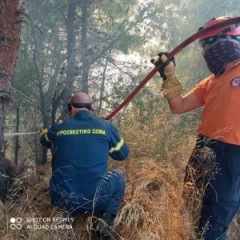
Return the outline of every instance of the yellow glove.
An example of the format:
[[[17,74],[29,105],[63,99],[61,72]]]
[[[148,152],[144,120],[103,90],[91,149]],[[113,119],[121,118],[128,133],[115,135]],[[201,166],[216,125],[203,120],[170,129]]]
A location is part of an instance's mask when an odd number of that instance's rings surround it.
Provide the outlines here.
[[[47,128],[43,128],[39,130],[39,134],[42,136],[49,131],[48,130]]]
[[[178,80],[175,73],[175,68],[174,63],[171,59],[167,64],[168,59],[166,55],[163,53],[159,53],[159,57],[157,61],[153,62],[154,61],[150,61],[156,65],[160,63],[158,62],[162,62],[163,64],[159,71],[163,79],[162,89],[163,93],[163,95],[166,99],[170,99],[177,96],[181,95],[183,89],[181,84]],[[165,67],[164,65],[165,62]]]

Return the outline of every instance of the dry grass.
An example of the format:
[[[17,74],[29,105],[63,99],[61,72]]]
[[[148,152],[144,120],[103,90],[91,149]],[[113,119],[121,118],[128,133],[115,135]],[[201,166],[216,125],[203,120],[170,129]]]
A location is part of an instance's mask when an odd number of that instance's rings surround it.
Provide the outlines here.
[[[122,225],[125,231],[124,234],[126,239],[163,239],[174,240],[187,239],[192,228],[189,218],[189,214],[186,210],[182,194],[182,184],[179,178],[176,174],[176,169],[170,164],[161,165],[154,162],[154,160],[148,158],[142,160],[141,167],[137,170],[129,173],[127,190],[123,206],[122,207],[116,220],[116,224]]]
[[[185,166],[192,150],[194,143],[194,133],[183,134],[183,132],[177,131],[171,123],[172,117],[168,114],[164,114],[158,111],[151,121],[145,124],[135,121],[134,115],[129,117],[122,122],[120,129],[124,136],[125,140],[129,143],[131,151],[130,160],[126,163],[116,163],[110,162],[110,168],[120,167],[126,170],[128,175],[126,193],[122,203],[120,211],[115,220],[115,226],[122,239],[129,240],[185,240],[196,239],[194,236],[194,226],[200,206],[200,197],[196,196],[194,201],[198,203],[193,214],[191,207],[187,207],[186,203],[183,197],[183,182]],[[23,239],[30,240],[80,239],[85,240],[90,239],[89,232],[89,226],[91,219],[80,216],[75,216],[73,225],[73,229],[67,229],[63,230],[57,229],[29,229],[26,221],[28,218],[41,217],[52,218],[61,217],[63,213],[58,209],[53,207],[50,203],[48,191],[48,176],[39,178],[34,171],[30,172],[25,169],[28,174],[22,173],[19,177],[12,198],[4,205],[0,204],[0,239],[11,240]],[[229,234],[231,240],[237,240],[240,233],[240,220],[236,219],[231,226]],[[23,218],[22,227],[20,230],[14,229],[10,229],[10,218]],[[181,119],[176,118],[175,122],[181,123]],[[47,166],[47,172],[50,166]],[[39,225],[43,225],[42,221]]]
[[[167,239],[169,240],[186,239],[192,227],[189,221],[188,213],[185,208],[182,196],[182,185],[180,180],[176,174],[176,169],[169,164],[161,165],[148,158],[140,161],[141,166],[137,169],[133,169],[128,172],[128,182],[125,197],[118,215],[115,220],[115,224],[121,236],[125,239]],[[43,181],[39,184],[39,179],[35,178],[30,178],[18,182],[21,192],[20,194],[16,191],[14,198],[9,200],[2,209],[0,232],[2,239],[69,239],[69,236],[77,236],[77,239],[89,239],[87,223],[84,218],[76,215],[73,227],[74,234],[71,230],[55,231],[47,229],[29,229],[27,225],[34,225],[26,220],[30,218],[53,218],[60,217],[62,213],[60,210],[51,206],[47,188],[47,183]],[[23,219],[22,230],[14,230],[10,229],[10,221],[11,217]],[[42,221],[38,225],[45,225]]]

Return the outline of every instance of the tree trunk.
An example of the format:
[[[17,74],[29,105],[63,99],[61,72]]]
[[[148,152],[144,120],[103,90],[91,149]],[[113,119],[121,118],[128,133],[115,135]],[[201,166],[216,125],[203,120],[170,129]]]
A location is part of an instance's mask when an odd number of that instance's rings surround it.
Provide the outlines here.
[[[106,59],[106,61],[103,72],[102,77],[102,79],[100,91],[99,105],[97,113],[97,115],[101,115],[100,114],[102,108],[103,100],[105,86],[106,74],[107,68],[109,61],[109,55]],[[110,55],[110,52],[109,53]]]
[[[16,61],[20,37],[19,35],[20,29],[21,17],[21,13],[23,1],[21,0],[0,0],[0,167],[0,182],[1,186],[0,195],[3,200],[7,194],[7,192],[9,185],[8,174],[5,162],[4,135],[4,105],[11,101],[11,96],[10,92],[11,86],[11,80],[13,76],[14,69]]]
[[[89,10],[91,2],[87,1],[82,1],[81,4],[81,26],[82,24],[81,33],[81,47],[80,45],[83,54],[82,54],[81,58],[82,62],[82,70],[81,74],[82,84],[82,91],[88,93],[88,85],[89,87],[88,78],[90,66],[88,65],[90,64],[88,52],[88,46],[89,48],[88,42],[88,38],[87,34],[89,17]]]
[[[67,97],[69,97],[70,96],[72,92],[74,79],[75,75],[75,50],[76,40],[75,27],[76,15],[76,11],[77,5],[76,0],[70,0],[69,4],[68,5],[68,9],[66,22],[67,40],[67,76],[66,74],[67,82]]]
[[[15,141],[15,149],[14,160],[16,166],[18,164],[19,148],[20,148],[19,141],[19,136],[16,136]],[[16,133],[19,132],[20,122],[20,106],[18,105],[16,109],[16,126],[15,131]]]
[[[66,81],[66,85],[63,91],[60,95],[59,97],[54,96],[55,100],[59,100],[57,101],[60,102],[61,98],[66,99],[70,98],[71,94],[72,94],[74,82],[75,72],[75,60],[76,58],[75,53],[76,39],[75,26],[76,18],[77,0],[70,0],[68,6],[67,16],[66,21],[67,43],[67,62]],[[64,111],[61,116],[60,118],[63,122],[69,118],[67,111]],[[53,103],[52,107],[57,107],[56,102],[54,103]]]

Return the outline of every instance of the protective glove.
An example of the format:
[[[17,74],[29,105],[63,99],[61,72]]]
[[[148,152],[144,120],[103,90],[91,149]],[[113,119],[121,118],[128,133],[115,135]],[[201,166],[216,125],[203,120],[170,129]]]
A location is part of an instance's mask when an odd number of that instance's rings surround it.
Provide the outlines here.
[[[163,96],[168,99],[181,95],[183,89],[181,84],[178,80],[175,73],[175,63],[174,59],[169,60],[167,57],[168,53],[166,52],[161,52],[157,55],[160,57],[156,60],[151,58],[151,62],[155,65],[157,66],[158,64],[163,63],[162,67],[160,68],[159,72],[164,81],[163,80],[162,88]]]
[[[39,134],[42,136],[49,131],[48,130],[47,128],[43,128],[39,130]]]
[[[170,61],[169,59],[163,64],[162,65],[162,67],[157,71],[159,72],[162,79],[165,80],[167,79],[167,77],[164,73],[164,67],[168,65],[170,62],[171,60],[174,64],[174,66],[176,66],[174,57],[172,57]],[[160,56],[156,59],[152,59],[150,60],[152,64],[153,63],[156,66],[161,63],[162,63],[161,59],[162,54],[163,55],[166,55],[168,58],[169,53],[167,52],[161,52],[157,55]]]

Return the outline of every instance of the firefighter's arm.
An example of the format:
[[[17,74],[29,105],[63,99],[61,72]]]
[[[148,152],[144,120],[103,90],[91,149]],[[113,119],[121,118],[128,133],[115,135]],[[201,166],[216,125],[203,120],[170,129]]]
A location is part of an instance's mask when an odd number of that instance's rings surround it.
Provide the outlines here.
[[[56,137],[56,134],[60,127],[60,124],[56,124],[54,125],[49,129],[41,129],[40,132],[41,138],[40,136],[40,141],[41,145],[42,145],[48,148],[52,148],[54,146],[54,142]]]
[[[118,131],[115,126],[114,126],[110,123],[111,128],[110,131],[110,140],[109,155],[115,160],[124,160],[128,157],[129,153],[129,148],[127,144],[125,142],[123,138],[119,135]]]
[[[194,94],[190,92],[190,93],[187,94],[183,96],[181,95],[168,99],[168,103],[171,111],[173,113],[178,114],[186,112],[193,110],[202,106],[202,105],[199,100]]]
[[[160,61],[164,65],[160,68],[159,72],[160,74],[163,79],[162,87],[163,95],[167,100],[169,105],[172,112],[177,114],[187,112],[195,109],[201,106],[202,105],[197,97],[191,92],[183,96],[182,93],[183,89],[181,84],[177,78],[176,76],[175,69],[175,63],[174,59],[170,59],[170,61],[167,57],[167,53],[159,53],[159,58],[156,60],[153,59],[150,61],[156,65],[160,63]]]
[[[48,138],[48,129],[41,129],[39,132],[41,136],[40,137],[40,141],[41,145],[46,146],[44,147],[51,148],[53,146],[53,142]]]
[[[172,62],[174,61],[169,61],[169,63],[165,65],[164,69],[164,73],[166,76],[166,80],[163,80],[162,88],[164,97],[167,99],[170,109],[172,113],[178,114],[186,112],[193,110],[202,106],[202,104],[193,92],[190,92],[185,95],[182,95],[182,93],[183,89],[181,84],[178,80],[175,73],[175,63]],[[166,55],[162,54],[160,54],[161,62],[166,63],[168,60]]]

